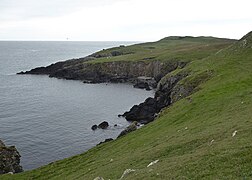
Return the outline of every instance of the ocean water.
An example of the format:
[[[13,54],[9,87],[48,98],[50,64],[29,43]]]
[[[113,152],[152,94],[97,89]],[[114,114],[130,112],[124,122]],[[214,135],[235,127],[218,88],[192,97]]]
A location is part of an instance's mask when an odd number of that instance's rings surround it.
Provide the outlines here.
[[[44,66],[61,60],[82,57],[101,49],[115,46],[131,44],[133,42],[16,42],[0,41],[0,139],[4,141],[7,145],[15,145],[21,154],[21,164],[25,170],[36,168],[54,161],[84,152],[107,138],[115,138],[129,123],[123,118],[118,118],[117,115],[129,110],[132,106],[145,100],[146,98],[154,95],[153,91],[147,91],[133,88],[131,84],[85,84],[80,81],[65,80],[52,78],[42,75],[16,75],[16,72],[27,70],[39,66]],[[106,130],[102,130],[92,131],[90,127],[103,121],[108,121],[111,126]],[[114,127],[115,123],[119,126]]]

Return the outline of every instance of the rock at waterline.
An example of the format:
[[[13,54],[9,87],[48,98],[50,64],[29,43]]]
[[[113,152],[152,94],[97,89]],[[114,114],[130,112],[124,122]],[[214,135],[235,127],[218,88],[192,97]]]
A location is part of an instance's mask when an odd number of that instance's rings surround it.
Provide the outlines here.
[[[109,125],[109,123],[105,121],[101,123],[98,125],[98,128],[103,129],[107,129]]]
[[[143,82],[136,82],[138,83],[134,84],[134,88],[138,88],[142,89],[151,90],[148,84],[149,83]]]
[[[130,111],[124,113],[123,116],[124,117],[129,121],[136,121],[141,123],[146,124],[154,120],[155,117],[154,117],[156,113],[160,111],[157,100],[153,98],[147,98],[144,102],[138,105],[134,105],[130,110]]]
[[[93,131],[97,129],[99,127],[97,125],[93,125],[91,128]]]
[[[133,131],[137,130],[137,124],[139,124],[135,121],[131,124],[124,130],[119,134],[118,138],[123,136]]]
[[[145,89],[147,90],[151,90],[151,88],[149,87],[156,88],[157,86],[157,81],[152,77],[140,76],[139,78],[138,76],[134,85],[135,88]]]
[[[15,147],[16,146],[11,146],[9,147],[5,146],[5,145],[0,139],[0,174],[11,173],[18,173],[23,171],[22,166],[20,166],[20,157],[21,157],[19,153]]]
[[[105,139],[105,141],[101,142],[98,144],[96,145],[100,145],[107,142],[112,141],[114,140],[111,138],[107,138],[109,139]]]

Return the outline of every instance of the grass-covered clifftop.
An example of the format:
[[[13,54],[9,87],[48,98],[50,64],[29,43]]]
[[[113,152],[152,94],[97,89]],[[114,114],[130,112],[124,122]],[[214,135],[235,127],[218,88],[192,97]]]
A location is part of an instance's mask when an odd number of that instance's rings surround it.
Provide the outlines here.
[[[177,84],[178,91],[186,87],[192,87],[191,95],[185,98],[178,99],[170,106],[162,111],[157,119],[140,129],[114,141],[103,144],[92,149],[82,154],[52,163],[46,166],[19,174],[0,176],[3,179],[79,179],[92,180],[99,176],[105,179],[119,179],[127,168],[135,170],[124,177],[123,179],[231,179],[252,179],[252,144],[251,140],[252,134],[252,44],[252,34],[251,32],[240,40],[230,45],[217,48],[210,47],[209,53],[203,52],[210,46],[206,46],[199,45],[198,49],[191,48],[191,52],[182,50],[183,43],[180,44],[181,50],[176,53],[172,51],[161,54],[157,57],[171,57],[191,60],[189,64],[182,69],[178,69],[166,75],[159,83],[165,83],[171,77],[175,76],[183,71],[189,74]],[[159,160],[157,163],[149,167],[146,166],[155,160]],[[139,48],[152,47],[151,43]],[[160,41],[170,41],[169,37]],[[201,58],[197,57],[200,54],[206,54]],[[165,50],[165,45],[160,44]],[[192,37],[185,37],[190,40]],[[170,49],[169,44],[166,49]],[[194,53],[198,54],[196,58]],[[211,37],[208,41],[212,41]]]

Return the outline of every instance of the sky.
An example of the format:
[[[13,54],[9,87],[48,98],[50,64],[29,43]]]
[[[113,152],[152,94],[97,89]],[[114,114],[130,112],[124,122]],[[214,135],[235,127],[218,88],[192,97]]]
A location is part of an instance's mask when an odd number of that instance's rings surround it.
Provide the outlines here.
[[[155,41],[168,36],[212,36],[238,39],[250,31],[252,31],[252,0],[0,0],[0,40],[48,40],[52,41],[56,40],[61,41],[67,40],[76,41]]]

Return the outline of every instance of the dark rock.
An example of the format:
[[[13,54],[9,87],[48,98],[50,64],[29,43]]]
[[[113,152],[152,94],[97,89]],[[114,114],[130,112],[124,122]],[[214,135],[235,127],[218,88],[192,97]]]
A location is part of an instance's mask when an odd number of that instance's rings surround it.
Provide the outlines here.
[[[22,75],[25,74],[25,73],[26,72],[22,71],[16,74]]]
[[[62,69],[64,64],[68,62],[69,61],[64,61],[66,62],[58,62],[54,64],[52,64],[46,67],[38,67],[33,69],[29,71],[24,72],[22,71],[16,74],[39,74],[43,75],[41,74],[46,74],[48,75],[59,70],[60,69]]]
[[[80,80],[86,83],[109,83],[107,82],[124,83],[126,82],[131,83],[138,84],[138,81],[142,81],[144,83],[140,83],[135,87],[143,88],[149,90],[157,87],[157,82],[154,78],[158,75],[163,77],[164,75],[178,67],[178,63],[168,63],[156,61],[147,61],[128,62],[124,61],[120,62],[88,63],[84,63],[93,60],[100,57],[110,57],[119,55],[123,53],[122,55],[132,53],[130,52],[124,52],[120,50],[105,51],[101,51],[86,57],[77,59],[73,59],[65,61],[52,64],[46,67],[41,67],[35,68],[29,71],[17,73],[20,74],[28,74],[49,75],[49,77],[53,77],[63,79],[76,80]]]
[[[108,77],[108,81],[114,83],[123,83],[128,81],[129,79],[129,77],[125,76],[114,76],[109,78]]]
[[[109,139],[105,139],[105,141],[101,142],[98,144],[96,145],[100,145],[107,142],[112,141],[114,140],[111,138],[107,138]]]
[[[152,98],[147,98],[144,102],[138,105],[134,105],[130,110],[129,112],[126,112],[122,115],[127,119],[125,120],[132,121],[136,121],[145,124],[150,122],[154,120],[154,114],[160,111],[160,109],[158,109],[157,103],[156,99]]]
[[[154,78],[155,81],[158,82],[162,79],[163,75],[161,74],[157,74]]]
[[[109,123],[105,121],[101,123],[98,125],[98,128],[103,129],[107,129],[109,125]]]
[[[134,105],[130,110],[130,111],[124,113],[123,116],[124,117],[129,121],[136,121],[141,123],[146,124],[154,120],[155,118],[155,114],[160,112],[161,109],[168,106],[172,103],[172,99],[174,96],[174,92],[185,92],[180,89],[182,88],[178,89],[181,91],[176,90],[176,84],[182,79],[187,76],[187,73],[182,72],[184,73],[178,73],[178,74],[174,76],[166,77],[160,81],[159,85],[155,94],[155,98],[148,98],[142,103],[138,105]]]
[[[119,125],[115,124],[114,127],[117,127]]]
[[[157,86],[157,81],[153,78],[152,77],[140,76],[139,78],[138,76],[134,85],[135,88],[145,89],[147,90],[151,90],[151,86],[152,88],[156,88]]]
[[[124,130],[119,134],[118,138],[123,136],[133,131],[137,130],[137,124],[139,124],[135,121],[131,124]]]
[[[83,83],[87,84],[91,84],[93,82],[89,80],[83,80]]]
[[[93,125],[91,128],[93,131],[97,129],[99,127],[97,125]]]
[[[148,85],[145,89],[148,91],[152,90],[151,89]]]
[[[0,174],[11,173],[18,173],[23,171],[22,166],[20,166],[20,157],[21,157],[19,153],[15,147],[15,146],[6,147],[2,141],[0,139]]]
[[[150,89],[150,88],[147,82],[137,82],[134,86],[134,88],[146,89]]]

